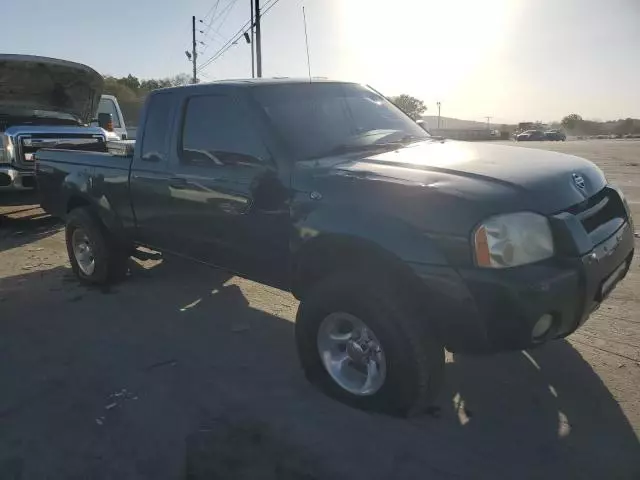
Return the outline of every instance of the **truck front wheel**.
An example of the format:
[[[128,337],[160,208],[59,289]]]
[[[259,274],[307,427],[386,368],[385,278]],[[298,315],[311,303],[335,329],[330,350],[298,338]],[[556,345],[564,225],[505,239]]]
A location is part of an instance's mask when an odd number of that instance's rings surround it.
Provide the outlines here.
[[[99,220],[86,208],[76,208],[69,213],[66,224],[66,244],[69,258],[73,272],[83,283],[101,285],[119,280],[126,274],[127,266],[127,257],[123,250],[117,246]]]
[[[443,374],[444,358],[443,347],[430,332],[425,319],[420,317],[388,286],[371,280],[371,275],[339,273],[323,280],[304,295],[298,311],[295,330],[297,347],[303,369],[308,379],[331,397],[356,408],[403,416],[418,413],[430,405],[438,392]]]

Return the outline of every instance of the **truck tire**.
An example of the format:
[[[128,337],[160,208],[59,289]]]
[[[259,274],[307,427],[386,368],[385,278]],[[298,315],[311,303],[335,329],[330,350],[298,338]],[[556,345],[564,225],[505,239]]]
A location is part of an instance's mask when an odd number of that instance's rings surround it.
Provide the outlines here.
[[[427,319],[419,317],[393,288],[372,280],[370,275],[351,273],[338,273],[321,281],[303,297],[296,318],[295,335],[299,357],[307,379],[331,397],[356,408],[400,416],[407,416],[420,413],[432,404],[441,386],[444,366],[444,349],[438,340],[429,333]]]
[[[72,269],[75,274],[81,282],[94,285],[105,285],[122,279],[126,275],[128,258],[124,249],[120,248],[111,238],[108,232],[97,217],[88,208],[76,208],[68,214],[66,224],[66,243],[68,254]]]

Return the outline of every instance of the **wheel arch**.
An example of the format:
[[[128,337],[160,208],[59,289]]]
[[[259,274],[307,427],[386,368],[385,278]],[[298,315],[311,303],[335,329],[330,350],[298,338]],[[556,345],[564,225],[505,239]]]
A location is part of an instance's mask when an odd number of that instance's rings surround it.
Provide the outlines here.
[[[93,197],[77,190],[70,190],[67,196],[65,206],[65,215],[67,215],[73,210],[79,208],[85,208],[100,221],[101,225],[107,230],[112,237],[122,243],[126,242],[121,220],[117,214],[113,210],[107,200],[107,206],[102,205],[100,201]]]
[[[406,292],[407,296],[415,298],[412,294],[425,293],[424,288],[420,280],[406,263],[394,253],[384,248],[373,241],[346,234],[324,234],[305,242],[293,258],[291,291],[297,299],[301,299],[306,291],[321,280],[334,273],[343,270],[358,270],[368,274],[374,274],[383,273],[386,280],[392,279],[396,283],[400,291]]]

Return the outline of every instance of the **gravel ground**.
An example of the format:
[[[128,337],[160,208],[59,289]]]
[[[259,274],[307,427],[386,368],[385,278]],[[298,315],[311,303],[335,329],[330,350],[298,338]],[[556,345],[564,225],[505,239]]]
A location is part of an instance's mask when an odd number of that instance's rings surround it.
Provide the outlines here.
[[[77,284],[70,271],[60,225],[35,206],[21,205],[25,197],[11,198],[15,205],[0,209],[0,479],[203,479],[207,478],[277,479],[401,478],[640,479],[640,307],[640,263],[637,258],[628,277],[597,312],[574,336],[531,351],[485,357],[449,356],[446,368],[447,385],[439,400],[440,411],[407,421],[355,411],[328,399],[306,384],[298,366],[293,339],[293,321],[297,304],[290,294],[198,265],[175,260],[134,262],[130,278],[112,289],[88,289]],[[520,144],[527,147],[552,149],[593,159],[626,192],[640,226],[640,141],[594,141]]]

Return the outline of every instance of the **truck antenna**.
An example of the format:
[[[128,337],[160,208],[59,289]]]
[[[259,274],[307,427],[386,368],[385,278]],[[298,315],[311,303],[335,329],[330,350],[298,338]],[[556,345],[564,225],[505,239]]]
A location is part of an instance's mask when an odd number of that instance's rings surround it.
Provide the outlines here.
[[[305,36],[306,50],[308,73],[310,84],[312,79],[311,75],[310,62],[309,47],[307,29],[306,14],[304,4],[302,7],[303,19]]]

